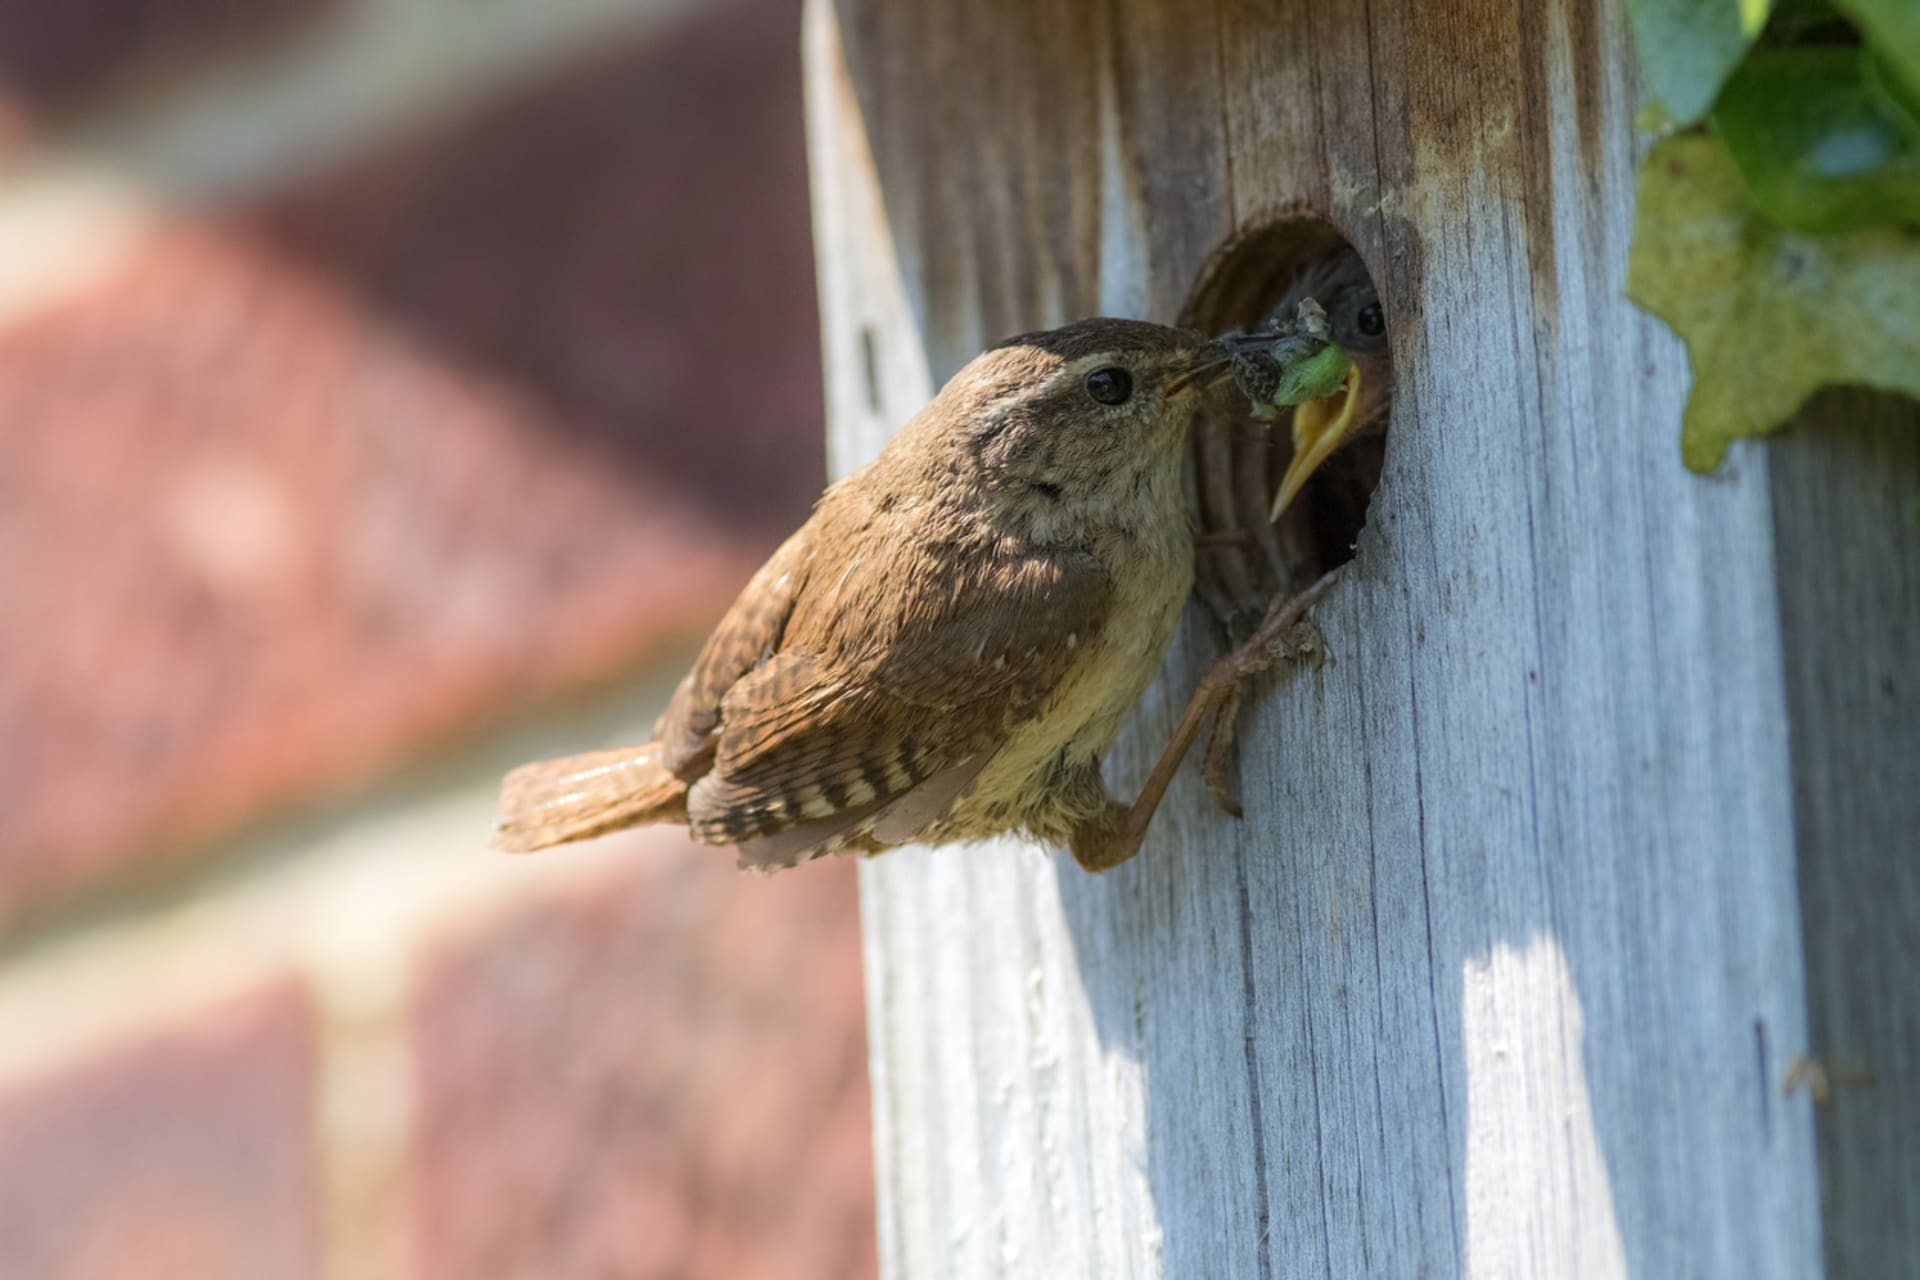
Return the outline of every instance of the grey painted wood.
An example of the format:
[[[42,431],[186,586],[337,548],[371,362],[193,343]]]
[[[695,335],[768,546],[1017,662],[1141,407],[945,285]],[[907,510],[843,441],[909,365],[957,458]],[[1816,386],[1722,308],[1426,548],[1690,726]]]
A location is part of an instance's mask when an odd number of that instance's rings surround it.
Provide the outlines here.
[[[1300,204],[1331,216],[1366,254],[1393,316],[1399,389],[1385,475],[1352,572],[1318,615],[1334,661],[1261,692],[1244,722],[1243,822],[1216,812],[1191,772],[1176,785],[1140,858],[1103,878],[1019,844],[890,854],[862,870],[883,1261],[889,1277],[1812,1276],[1823,1264],[1812,1105],[1780,1088],[1787,1061],[1809,1051],[1793,806],[1815,786],[1797,764],[1822,745],[1788,733],[1789,667],[1814,651],[1784,647],[1771,454],[1747,447],[1707,480],[1679,466],[1676,427],[1688,376],[1680,344],[1620,297],[1630,225],[1636,92],[1618,5],[1465,3],[1051,5],[810,0],[804,52],[834,469],[856,466],[981,344],[1093,312],[1172,318],[1213,248],[1263,212]],[[1213,647],[1196,611],[1108,768],[1118,792],[1137,786]],[[1806,492],[1824,527],[1868,537],[1870,513]]]
[[[1809,410],[1809,426],[1782,438],[1770,452],[1791,735],[1812,1055],[1824,1069],[1832,1102],[1816,1116],[1828,1274],[1837,1278],[1920,1275],[1920,407],[1894,397],[1851,391],[1824,395]]]

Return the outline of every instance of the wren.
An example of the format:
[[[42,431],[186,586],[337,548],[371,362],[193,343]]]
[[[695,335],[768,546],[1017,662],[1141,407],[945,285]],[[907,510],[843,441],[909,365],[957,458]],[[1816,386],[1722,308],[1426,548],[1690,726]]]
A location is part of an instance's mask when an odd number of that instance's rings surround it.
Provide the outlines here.
[[[1116,866],[1137,852],[1159,800],[1198,726],[1185,726],[1131,806],[1109,798],[1100,763],[1161,664],[1194,577],[1194,539],[1182,485],[1182,447],[1201,394],[1231,374],[1232,352],[1200,335],[1133,320],[1093,319],[1010,339],[972,360],[866,465],[827,489],[810,517],[750,581],[699,654],[644,745],[523,765],[504,779],[496,844],[526,851],[644,823],[683,822],[696,842],[736,846],[741,867],[773,871],[830,853],[874,854],[904,843],[954,843],[1019,831],[1067,849],[1090,872]],[[1269,616],[1262,643],[1298,620],[1325,582]],[[1208,711],[1262,649],[1208,675]]]

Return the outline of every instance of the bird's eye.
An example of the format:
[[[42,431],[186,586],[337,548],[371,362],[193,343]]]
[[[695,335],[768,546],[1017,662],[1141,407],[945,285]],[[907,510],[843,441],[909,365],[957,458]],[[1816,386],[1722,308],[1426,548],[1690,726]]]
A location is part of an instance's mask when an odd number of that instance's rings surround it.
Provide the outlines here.
[[[1382,308],[1378,302],[1369,304],[1360,310],[1357,317],[1357,325],[1362,334],[1369,337],[1377,337],[1384,333],[1385,326]]]
[[[1084,385],[1088,395],[1095,401],[1103,405],[1116,406],[1128,400],[1132,391],[1132,377],[1126,369],[1114,365],[1095,370],[1087,375]]]

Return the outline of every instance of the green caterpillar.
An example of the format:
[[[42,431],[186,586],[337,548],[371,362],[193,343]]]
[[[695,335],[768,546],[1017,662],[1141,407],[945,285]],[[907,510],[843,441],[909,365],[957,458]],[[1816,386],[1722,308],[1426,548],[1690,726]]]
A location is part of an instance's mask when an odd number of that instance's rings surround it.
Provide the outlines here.
[[[1234,355],[1231,366],[1234,383],[1253,404],[1253,417],[1265,421],[1278,419],[1279,409],[1334,395],[1345,382],[1353,365],[1343,349],[1331,340],[1325,312],[1315,300],[1303,300],[1294,322],[1282,322],[1270,346]]]

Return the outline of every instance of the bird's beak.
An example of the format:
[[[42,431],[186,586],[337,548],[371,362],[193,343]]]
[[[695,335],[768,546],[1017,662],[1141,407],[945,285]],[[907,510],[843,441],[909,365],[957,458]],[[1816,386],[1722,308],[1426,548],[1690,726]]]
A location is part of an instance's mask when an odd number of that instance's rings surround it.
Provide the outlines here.
[[[1195,353],[1194,362],[1189,368],[1173,377],[1167,384],[1167,395],[1179,395],[1208,390],[1232,376],[1232,352],[1223,350],[1218,343],[1210,343]]]
[[[1351,364],[1342,390],[1333,395],[1299,404],[1292,413],[1293,458],[1283,476],[1271,509],[1270,518],[1277,521],[1310,477],[1345,441],[1354,430],[1361,397],[1361,372],[1358,364]]]

